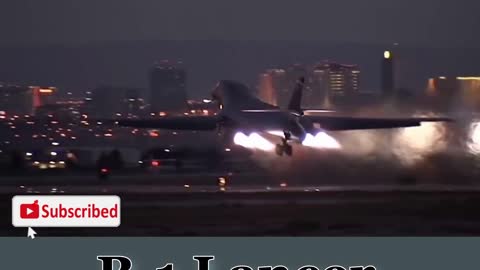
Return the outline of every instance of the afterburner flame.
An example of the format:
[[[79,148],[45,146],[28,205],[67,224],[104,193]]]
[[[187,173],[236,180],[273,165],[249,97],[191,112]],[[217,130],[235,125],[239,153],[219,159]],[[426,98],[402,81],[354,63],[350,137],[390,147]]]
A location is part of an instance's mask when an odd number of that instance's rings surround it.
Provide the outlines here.
[[[476,155],[480,155],[480,122],[476,122],[471,124],[469,134],[469,140],[467,143],[468,149],[470,153]]]
[[[308,133],[302,143],[302,145],[309,147],[317,148],[332,149],[340,149],[341,147],[337,140],[336,140],[325,132],[320,132],[313,136],[314,135]]]
[[[272,151],[275,147],[271,142],[261,136],[257,133],[252,133],[248,136],[241,132],[237,132],[235,135],[233,140],[235,144],[239,145],[246,148],[263,150],[264,151]]]
[[[254,147],[264,151],[269,151],[273,150],[275,146],[269,141],[261,136],[257,133],[251,133],[249,137],[250,141],[253,143]]]
[[[238,132],[234,135],[234,136],[233,140],[236,145],[239,145],[246,148],[254,148],[248,137],[244,133]]]

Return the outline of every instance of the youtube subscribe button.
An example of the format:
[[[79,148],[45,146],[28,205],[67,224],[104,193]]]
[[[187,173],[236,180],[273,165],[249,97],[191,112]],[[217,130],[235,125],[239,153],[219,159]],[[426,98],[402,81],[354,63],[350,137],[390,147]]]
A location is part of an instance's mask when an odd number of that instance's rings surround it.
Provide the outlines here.
[[[12,223],[14,227],[118,227],[120,224],[120,198],[117,196],[81,196],[77,195],[73,196],[64,195],[32,196],[27,196],[19,195],[12,198]]]

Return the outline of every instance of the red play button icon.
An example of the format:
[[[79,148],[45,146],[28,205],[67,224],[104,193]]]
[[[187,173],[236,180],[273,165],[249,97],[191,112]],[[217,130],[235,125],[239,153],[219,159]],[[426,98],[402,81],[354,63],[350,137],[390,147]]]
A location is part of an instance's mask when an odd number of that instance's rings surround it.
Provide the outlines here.
[[[21,204],[20,207],[20,218],[25,219],[38,219],[39,217],[39,209],[38,200],[35,200],[34,203],[30,204]]]

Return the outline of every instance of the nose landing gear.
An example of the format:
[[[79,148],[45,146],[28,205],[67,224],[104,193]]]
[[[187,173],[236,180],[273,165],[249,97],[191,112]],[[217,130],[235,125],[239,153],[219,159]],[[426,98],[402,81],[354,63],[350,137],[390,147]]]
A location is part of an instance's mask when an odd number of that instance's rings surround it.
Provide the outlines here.
[[[290,133],[285,132],[285,138],[282,139],[282,143],[276,144],[275,151],[278,156],[283,156],[283,154],[287,155],[288,156],[292,156],[293,152],[293,149],[291,145],[289,144],[288,143],[288,139],[289,140],[291,136]]]
[[[282,156],[284,152],[283,147],[283,145],[281,144],[276,144],[275,151],[278,156]]]

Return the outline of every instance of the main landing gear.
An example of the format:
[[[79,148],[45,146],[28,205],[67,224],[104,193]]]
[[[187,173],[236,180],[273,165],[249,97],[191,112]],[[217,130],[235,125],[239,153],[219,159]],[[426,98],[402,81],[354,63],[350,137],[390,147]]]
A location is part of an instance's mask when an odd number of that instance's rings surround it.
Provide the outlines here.
[[[289,144],[288,143],[288,139],[289,140],[291,136],[290,133],[284,132],[285,138],[282,139],[282,143],[276,144],[275,150],[277,155],[279,156],[283,156],[283,154],[287,155],[288,156],[292,156],[293,152],[293,149],[291,145]]]

